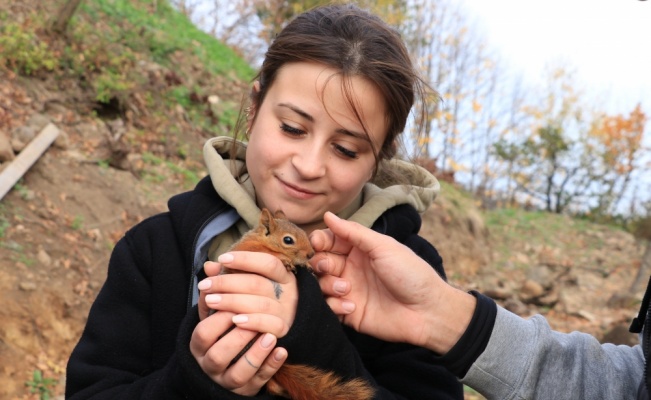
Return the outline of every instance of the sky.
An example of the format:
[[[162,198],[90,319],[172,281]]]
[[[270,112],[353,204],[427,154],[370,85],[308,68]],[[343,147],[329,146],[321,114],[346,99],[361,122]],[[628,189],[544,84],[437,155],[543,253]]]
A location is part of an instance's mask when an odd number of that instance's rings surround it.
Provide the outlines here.
[[[622,114],[627,116],[639,102],[647,117],[643,144],[651,149],[651,0],[461,0],[470,22],[475,22],[478,30],[484,34],[489,48],[496,50],[509,70],[522,74],[526,82],[536,83],[541,82],[545,65],[550,63],[565,62],[574,69],[578,83],[592,96],[598,109],[613,115]],[[638,189],[642,198],[651,199],[651,169],[640,171]],[[647,156],[642,162],[651,166],[651,156]]]
[[[513,70],[521,72],[527,81],[540,81],[546,63],[566,62],[575,70],[577,81],[605,102],[603,110],[608,112],[627,115],[640,102],[644,111],[651,117],[651,1],[629,0],[461,0],[471,21],[476,21],[478,29],[486,35],[485,39],[489,46],[495,49]]]

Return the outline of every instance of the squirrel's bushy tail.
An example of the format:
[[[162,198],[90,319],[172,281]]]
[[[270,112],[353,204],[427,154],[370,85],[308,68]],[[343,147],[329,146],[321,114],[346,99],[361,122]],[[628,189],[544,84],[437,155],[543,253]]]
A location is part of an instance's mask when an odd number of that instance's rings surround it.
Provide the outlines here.
[[[347,400],[351,399],[362,400],[369,400],[373,398],[374,390],[367,382],[358,378],[351,380],[345,381],[332,372],[327,372],[310,366],[297,364],[284,364],[267,384],[267,391],[271,394],[297,400]]]

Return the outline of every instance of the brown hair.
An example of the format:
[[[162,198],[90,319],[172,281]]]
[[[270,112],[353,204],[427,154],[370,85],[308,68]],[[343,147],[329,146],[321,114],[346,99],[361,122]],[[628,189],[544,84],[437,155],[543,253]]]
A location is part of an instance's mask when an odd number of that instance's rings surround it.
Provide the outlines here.
[[[285,64],[295,62],[314,62],[326,65],[339,71],[343,79],[343,90],[346,94],[350,105],[359,117],[350,89],[350,77],[361,77],[373,83],[383,95],[387,111],[386,115],[388,130],[385,140],[380,149],[375,149],[376,161],[375,173],[380,160],[393,158],[397,150],[397,138],[404,130],[411,109],[417,97],[424,101],[427,85],[420,77],[398,32],[377,16],[352,4],[317,7],[299,15],[280,32],[267,50],[262,66],[255,79],[260,82],[260,91],[252,91],[250,100],[253,108],[262,104],[280,69]],[[416,121],[427,121],[423,117]]]

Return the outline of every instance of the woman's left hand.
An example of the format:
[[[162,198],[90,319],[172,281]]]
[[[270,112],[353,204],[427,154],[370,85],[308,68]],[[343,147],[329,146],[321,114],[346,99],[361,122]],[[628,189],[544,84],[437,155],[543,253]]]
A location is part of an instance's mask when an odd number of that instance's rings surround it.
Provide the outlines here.
[[[208,316],[211,310],[220,310],[235,313],[234,321],[241,328],[264,333],[271,333],[280,338],[288,332],[295,318],[298,301],[298,289],[295,275],[288,271],[277,257],[264,253],[254,252],[234,251],[220,255],[217,262],[208,261],[203,266],[208,277],[199,283],[200,296],[198,307],[201,321]],[[249,273],[239,273],[219,274],[223,267]]]

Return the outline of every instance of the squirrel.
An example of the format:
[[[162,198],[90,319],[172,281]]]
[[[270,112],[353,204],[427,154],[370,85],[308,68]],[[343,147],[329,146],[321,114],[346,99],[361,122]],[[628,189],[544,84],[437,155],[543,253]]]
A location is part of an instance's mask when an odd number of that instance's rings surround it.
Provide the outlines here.
[[[374,389],[365,381],[359,378],[346,381],[339,377],[335,373],[306,365],[285,363],[268,382],[266,386],[267,392],[273,395],[298,400],[341,400],[350,399],[369,400],[373,397]],[[268,209],[263,208],[258,226],[244,234],[230,249],[236,251],[251,251],[269,253],[279,258],[288,271],[296,273],[299,266],[312,271],[308,261],[314,254],[308,235],[299,227],[287,219],[282,210],[278,210],[272,215]],[[232,361],[236,361],[252,344],[255,339]],[[225,268],[222,273],[236,273],[240,271]]]

